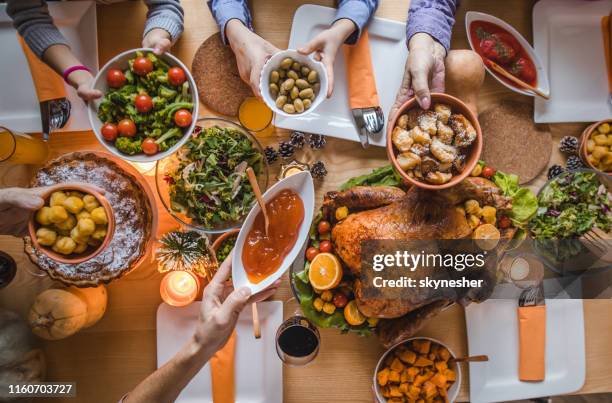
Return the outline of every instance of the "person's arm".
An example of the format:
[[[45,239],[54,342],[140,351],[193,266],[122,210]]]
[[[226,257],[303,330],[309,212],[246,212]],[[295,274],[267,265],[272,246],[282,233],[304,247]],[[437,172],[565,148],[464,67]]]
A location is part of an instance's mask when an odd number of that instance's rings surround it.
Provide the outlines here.
[[[353,22],[355,26],[354,31],[343,41],[348,44],[353,44],[357,42],[364,27],[368,23],[378,7],[379,1],[377,0],[338,0],[338,7],[333,25],[336,21],[343,19],[347,19]]]
[[[188,343],[169,361],[144,380],[132,391],[122,399],[122,403],[173,402],[184,388],[212,356],[227,343],[235,327],[240,313],[248,304],[265,300],[275,293],[280,284],[280,280],[261,293],[251,296],[250,290],[246,287],[234,291],[228,281],[231,271],[231,257],[224,261],[211,281],[206,287],[203,295],[199,320],[194,334]]]
[[[229,43],[227,36],[227,26],[230,21],[235,19],[241,22],[249,30],[253,32],[252,19],[248,5],[246,0],[207,0],[208,6],[214,18],[217,23],[224,43],[227,44]]]
[[[419,33],[425,33],[437,41],[448,51],[450,47],[450,42],[452,30],[455,20],[455,15],[459,0],[413,0],[410,6],[406,31],[406,39],[408,44],[413,36]]]
[[[153,48],[156,54],[161,54],[169,49],[178,39],[182,33],[184,28],[184,12],[179,0],[144,0],[148,8],[147,18],[143,33],[143,47]]]

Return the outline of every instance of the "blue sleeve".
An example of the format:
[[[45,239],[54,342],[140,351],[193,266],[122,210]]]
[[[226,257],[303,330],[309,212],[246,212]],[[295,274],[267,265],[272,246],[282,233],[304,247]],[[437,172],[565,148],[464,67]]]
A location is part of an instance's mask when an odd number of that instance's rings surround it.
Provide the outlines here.
[[[184,12],[179,0],[145,0],[148,10],[143,36],[147,34],[151,29],[159,28],[166,31],[170,34],[173,44],[179,38],[183,31],[184,21]]]
[[[246,0],[207,0],[208,6],[219,27],[223,41],[223,42],[227,44],[225,33],[226,24],[233,19],[238,19],[251,30],[253,31],[251,14]]]
[[[411,37],[417,33],[427,33],[443,45],[447,51],[449,50],[452,30],[455,20],[455,13],[460,0],[412,0],[408,17],[406,37],[407,43]]]
[[[355,31],[346,41],[347,44],[352,44],[356,43],[360,36],[363,29],[374,14],[378,6],[379,2],[378,0],[340,0],[338,3],[338,8],[334,22],[335,22],[341,19],[350,19],[357,27]]]

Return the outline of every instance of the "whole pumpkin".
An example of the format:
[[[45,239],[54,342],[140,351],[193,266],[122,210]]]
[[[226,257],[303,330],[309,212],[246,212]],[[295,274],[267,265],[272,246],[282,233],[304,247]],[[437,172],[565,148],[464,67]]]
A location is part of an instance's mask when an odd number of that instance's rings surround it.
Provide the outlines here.
[[[71,287],[64,289],[67,291],[82,299],[87,304],[87,317],[84,326],[86,328],[92,326],[102,318],[106,310],[108,298],[106,289],[104,285],[93,288],[83,288]]]
[[[87,304],[79,297],[67,291],[60,289],[49,289],[39,294],[30,310],[29,317],[29,322],[34,334],[46,340],[58,340],[71,336],[80,330],[87,323]]]
[[[43,381],[45,372],[45,359],[43,351],[37,345],[36,339],[33,336],[26,322],[15,313],[11,311],[0,309],[0,401],[11,401],[11,396],[8,395],[8,385],[22,382],[26,382],[30,383]]]

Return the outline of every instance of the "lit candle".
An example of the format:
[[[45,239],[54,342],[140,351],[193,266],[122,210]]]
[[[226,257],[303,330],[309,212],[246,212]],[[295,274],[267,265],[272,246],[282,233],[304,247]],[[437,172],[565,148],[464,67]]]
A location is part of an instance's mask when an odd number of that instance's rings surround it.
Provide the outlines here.
[[[198,280],[192,273],[184,271],[171,271],[163,278],[160,287],[160,293],[163,300],[168,304],[174,306],[184,306],[190,304],[196,299],[198,292]]]

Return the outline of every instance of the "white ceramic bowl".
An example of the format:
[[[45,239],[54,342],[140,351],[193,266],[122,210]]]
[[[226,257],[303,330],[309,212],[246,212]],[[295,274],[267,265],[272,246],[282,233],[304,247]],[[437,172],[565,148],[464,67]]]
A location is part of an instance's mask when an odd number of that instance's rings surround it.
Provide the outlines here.
[[[470,31],[470,27],[473,22],[480,21],[488,22],[497,25],[507,31],[514,36],[519,43],[525,50],[535,65],[537,76],[537,88],[545,94],[550,96],[550,88],[547,73],[535,51],[528,41],[513,27],[504,21],[494,16],[484,13],[472,11],[468,11],[465,18],[466,30],[469,43],[472,50],[475,50],[475,46],[472,42]],[[525,90],[518,86],[513,85],[501,79],[498,73],[492,71],[485,62],[484,67],[499,82],[511,90],[529,96],[536,96],[532,92]]]
[[[260,91],[266,105],[276,113],[285,117],[290,117],[305,116],[313,111],[325,100],[328,89],[328,82],[327,71],[323,63],[315,60],[312,57],[301,54],[295,50],[291,49],[287,49],[274,54],[266,63],[263,67],[260,78]],[[313,69],[318,73],[320,85],[320,89],[312,103],[310,108],[301,113],[289,114],[277,107],[275,101],[270,94],[269,89],[269,79],[271,71],[278,68],[282,60],[288,57],[290,57],[296,61]]]
[[[199,101],[197,89],[195,82],[188,68],[176,57],[167,52],[161,56],[158,56],[171,66],[176,66],[182,68],[185,72],[190,89],[194,106],[192,112],[192,124],[184,131],[184,135],[174,146],[163,152],[159,152],[154,155],[147,155],[143,153],[135,155],[129,155],[119,152],[115,146],[103,138],[100,131],[105,122],[100,121],[97,115],[99,105],[103,99],[100,99],[88,103],[88,114],[91,126],[99,142],[108,150],[115,155],[126,160],[143,163],[156,161],[164,158],[172,154],[177,150],[188,140],[196,125],[198,117]],[[119,54],[113,58],[100,69],[93,82],[93,88],[102,91],[103,95],[107,93],[109,89],[107,84],[106,77],[108,70],[112,68],[117,68],[123,70],[128,69],[128,60],[134,58],[137,51],[148,52],[152,52],[154,49],[146,48],[138,48],[129,50]]]
[[[309,235],[309,231],[313,217],[315,203],[314,196],[314,186],[311,174],[305,171],[290,176],[278,182],[265,192],[263,196],[264,202],[268,202],[283,190],[288,189],[292,190],[300,196],[304,206],[304,217],[299,232],[298,237],[291,251],[287,254],[278,270],[270,275],[262,281],[256,284],[251,282],[248,278],[242,262],[242,253],[244,244],[248,234],[252,227],[255,219],[261,210],[258,203],[252,208],[242,226],[233,250],[232,261],[232,278],[233,284],[235,289],[246,286],[251,289],[252,294],[262,291],[283,275],[289,268],[300,252]]]
[[[399,346],[414,340],[424,339],[429,340],[433,343],[436,343],[446,348],[449,352],[452,358],[456,358],[455,353],[444,343],[438,340],[428,337],[419,336],[406,339],[394,345],[383,354],[379,360],[376,366],[373,378],[373,386],[377,403],[384,403],[388,401],[383,397],[381,388],[377,381],[377,373],[380,371],[387,356]],[[448,399],[451,403],[455,401],[458,395],[462,379],[461,369],[458,363],[455,363],[452,368],[456,373],[456,379],[448,391]]]

